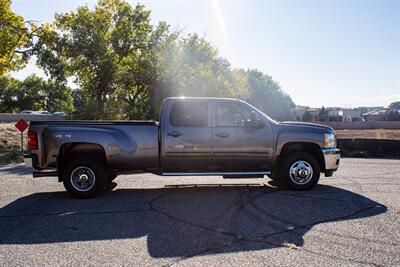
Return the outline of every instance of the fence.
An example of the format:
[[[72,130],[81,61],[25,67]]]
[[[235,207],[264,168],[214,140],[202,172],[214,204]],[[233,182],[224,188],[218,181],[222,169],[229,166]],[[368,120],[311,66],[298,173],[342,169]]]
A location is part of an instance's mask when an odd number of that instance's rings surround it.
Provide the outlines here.
[[[52,114],[47,115],[29,114],[18,114],[4,113],[0,113],[0,122],[16,122],[22,118],[23,119],[27,121],[38,121],[57,120],[65,120],[65,116],[52,115]]]
[[[351,129],[400,129],[400,121],[360,121],[358,122],[315,122],[317,123],[327,125],[332,127],[336,130]]]

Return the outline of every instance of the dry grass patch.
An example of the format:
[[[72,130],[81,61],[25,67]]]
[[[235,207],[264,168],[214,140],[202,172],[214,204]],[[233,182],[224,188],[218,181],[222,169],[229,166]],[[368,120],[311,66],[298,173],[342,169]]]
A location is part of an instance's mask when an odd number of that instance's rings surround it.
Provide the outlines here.
[[[0,164],[10,163],[17,162],[22,162],[22,157],[20,151],[20,133],[15,127],[13,123],[0,123]],[[26,135],[27,131],[25,131],[24,140],[24,145],[26,145],[27,136]]]

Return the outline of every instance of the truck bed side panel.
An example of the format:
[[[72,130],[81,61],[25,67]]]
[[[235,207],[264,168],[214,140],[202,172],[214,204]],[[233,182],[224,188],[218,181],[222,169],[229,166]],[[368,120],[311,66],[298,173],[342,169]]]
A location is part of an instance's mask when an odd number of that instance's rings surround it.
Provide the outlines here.
[[[71,143],[90,143],[100,145],[104,150],[107,162],[109,168],[122,171],[143,170],[155,170],[159,168],[158,147],[158,126],[155,124],[137,124],[133,123],[117,124],[108,123],[86,124],[81,122],[75,124],[69,123],[65,124],[57,123],[50,123],[44,128],[43,124],[35,126],[35,122],[31,127],[33,129],[37,128],[42,130],[38,133],[39,143],[43,155],[38,155],[40,168],[55,167],[55,162],[62,146]]]

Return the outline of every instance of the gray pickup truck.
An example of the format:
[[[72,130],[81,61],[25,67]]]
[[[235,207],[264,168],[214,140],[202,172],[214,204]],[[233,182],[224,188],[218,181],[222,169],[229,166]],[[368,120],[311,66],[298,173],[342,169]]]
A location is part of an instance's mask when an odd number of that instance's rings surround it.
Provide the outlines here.
[[[244,101],[234,99],[216,98],[166,98],[161,108],[160,122],[148,121],[31,121],[28,133],[28,141],[29,153],[25,155],[25,162],[34,168],[33,177],[56,176],[70,194],[79,197],[92,197],[98,193],[120,174],[148,172],[166,176],[219,175],[225,178],[262,178],[266,175],[280,184],[285,185],[294,190],[307,190],[317,184],[321,172],[330,177],[338,168],[341,151],[336,148],[335,131],[330,127],[316,124],[292,122],[275,122],[262,112]]]

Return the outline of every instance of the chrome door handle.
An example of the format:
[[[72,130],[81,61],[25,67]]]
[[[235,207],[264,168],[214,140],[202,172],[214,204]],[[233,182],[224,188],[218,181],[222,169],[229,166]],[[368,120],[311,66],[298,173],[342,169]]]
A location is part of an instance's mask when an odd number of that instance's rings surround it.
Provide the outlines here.
[[[183,134],[177,131],[171,131],[173,132],[168,132],[167,135],[170,136],[174,137],[178,137],[182,135]]]
[[[223,138],[231,136],[230,135],[230,134],[226,132],[219,132],[221,133],[216,133],[215,136]]]

